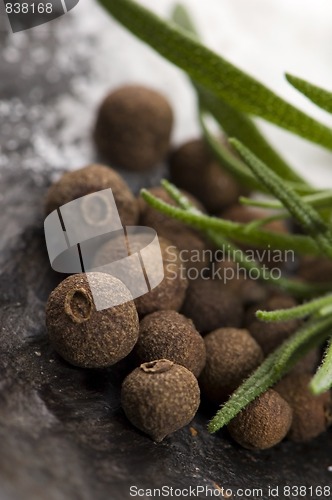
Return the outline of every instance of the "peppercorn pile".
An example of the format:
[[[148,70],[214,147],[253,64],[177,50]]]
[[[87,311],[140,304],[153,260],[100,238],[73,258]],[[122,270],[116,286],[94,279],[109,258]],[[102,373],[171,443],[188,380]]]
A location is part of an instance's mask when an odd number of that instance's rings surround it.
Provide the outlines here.
[[[167,158],[171,178],[198,210],[235,221],[247,222],[266,217],[266,212],[249,209],[238,204],[238,198],[244,189],[215,162],[202,139],[193,140],[172,151],[170,142],[173,120],[172,110],[167,100],[156,91],[137,86],[126,86],[111,93],[104,100],[99,110],[93,135],[97,149],[105,164],[95,164],[64,174],[49,190],[46,197],[45,210],[49,214],[63,205],[92,193],[111,188],[123,226],[139,225],[152,227],[158,234],[164,273],[161,283],[145,294],[133,299],[126,285],[115,276],[96,271],[68,276],[51,294],[46,307],[46,324],[52,346],[67,362],[84,369],[95,368],[104,369],[126,358],[130,370],[122,384],[121,399],[123,410],[132,424],[158,442],[192,421],[202,401],[204,407],[211,415],[260,364],[264,358],[293,333],[300,325],[299,321],[266,324],[256,320],[256,309],[272,310],[294,306],[294,299],[245,276],[235,263],[196,231],[159,213],[133,194],[123,178],[109,164],[138,172],[149,170]],[[286,437],[295,441],[307,441],[325,431],[331,422],[332,404],[330,392],[315,398],[308,390],[309,375],[316,369],[319,353],[313,351],[300,361],[286,377],[247,406],[228,426],[229,433],[236,442],[249,449],[265,449],[274,446]],[[93,262],[107,261],[108,255],[120,252],[115,239],[100,245],[92,258]],[[110,297],[122,298],[115,306],[100,310],[95,305],[92,287],[106,300]],[[156,186],[150,190],[157,197],[170,204],[176,204],[162,187]],[[270,223],[270,231],[289,231],[286,223]],[[86,223],[96,224],[96,214],[82,214]],[[154,260],[147,255],[149,270],[154,270]],[[288,264],[278,261],[278,269]]]

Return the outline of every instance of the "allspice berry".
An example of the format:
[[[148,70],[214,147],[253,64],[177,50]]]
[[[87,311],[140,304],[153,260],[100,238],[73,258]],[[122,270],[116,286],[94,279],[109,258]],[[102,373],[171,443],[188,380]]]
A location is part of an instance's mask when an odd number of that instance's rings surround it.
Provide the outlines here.
[[[175,311],[168,310],[166,311],[159,311],[146,316],[140,323],[140,329],[139,338],[135,348],[135,352],[140,362],[149,361],[164,358],[168,359],[187,368],[197,377],[201,372],[205,364],[206,356],[204,340],[195,328],[193,322],[189,319]]]
[[[133,171],[143,171],[153,167],[163,160],[169,149],[171,133],[173,122],[173,113],[170,105],[166,98],[156,91],[142,86],[131,85],[122,87],[107,95],[102,103],[98,112],[94,133],[94,138],[97,148],[101,155],[117,165]]]
[[[141,198],[138,199],[140,210],[140,224],[146,226],[154,228],[157,231],[158,235],[168,239],[178,248],[184,267],[189,268],[201,269],[209,265],[206,256],[206,251],[210,246],[198,232],[179,221],[165,215],[155,209],[149,205]],[[149,189],[150,193],[170,205],[177,206],[177,204],[161,186],[157,186]],[[197,199],[187,192],[182,192],[192,204],[204,213],[205,209]]]
[[[137,200],[132,193],[123,178],[116,172],[112,168],[96,164],[92,164],[80,169],[63,174],[61,178],[49,188],[46,198],[45,205],[46,214],[48,214],[69,202],[86,195],[106,189],[111,188],[113,193],[114,199],[123,225],[133,225],[137,223],[139,212]]]
[[[220,328],[210,333],[204,337],[204,341],[206,349],[206,363],[199,379],[202,394],[209,400],[214,403],[219,404],[225,400],[242,382],[246,378],[250,375],[252,371],[258,367],[263,360],[263,353],[261,348],[251,336],[248,331],[244,329],[228,328]]]
[[[253,311],[248,313],[248,328],[251,334],[262,348],[265,355],[267,355],[277,348],[282,342],[288,338],[301,326],[301,320],[292,320],[281,322],[263,322],[257,319],[252,319],[250,322],[250,317],[253,318]],[[296,301],[291,297],[282,294],[273,296],[256,306],[256,310],[259,309],[269,311],[280,309],[287,309],[296,305]]]
[[[165,359],[161,359],[143,364],[126,377],[123,383],[121,393],[121,404],[127,417],[133,425],[148,435],[156,442],[161,442],[165,437],[190,423],[197,411],[200,401],[200,393],[197,380],[193,374],[184,367]]]
[[[221,327],[237,327],[241,326],[243,313],[243,309],[241,299],[238,295],[234,293],[219,280],[215,280],[202,278],[190,281],[186,297],[181,312],[186,316],[192,319],[196,327],[200,333],[207,333]]]
[[[313,283],[332,283],[332,263],[330,259],[324,257],[304,256],[300,258],[299,267],[297,271],[297,277],[306,282]]]
[[[173,152],[170,158],[170,167],[171,179],[178,187],[191,193],[200,200],[209,212],[216,213],[220,211],[229,205],[236,202],[240,193],[240,189],[236,181],[227,171],[222,169],[214,159],[208,147],[202,139],[196,139],[186,143]]]
[[[46,307],[46,324],[51,343],[56,351],[67,361],[76,366],[88,368],[100,368],[112,365],[127,356],[133,348],[137,340],[139,332],[139,322],[137,312],[129,291],[121,281],[108,274],[97,273],[71,275],[60,283],[50,295]],[[120,304],[109,308],[97,311],[91,291],[90,285],[97,291],[99,300],[106,300],[111,295],[115,296]]]
[[[270,448],[282,441],[289,431],[292,421],[292,410],[288,403],[275,391],[270,389],[257,398],[252,402],[233,419],[227,427],[233,439],[245,448],[257,450],[261,450]]]
[[[246,224],[258,220],[263,219],[272,215],[274,213],[270,210],[247,206],[239,204],[234,204],[222,212],[221,216],[224,218],[232,221]],[[284,233],[288,232],[287,223],[283,220],[275,220],[267,223],[264,227],[267,230],[279,233]]]
[[[299,442],[309,441],[325,431],[332,422],[332,407],[331,392],[329,391],[318,396],[314,395],[310,392],[309,386],[312,376],[307,373],[292,373],[288,375],[275,386],[275,390],[286,400],[293,410],[293,420],[288,436],[292,441]]]
[[[178,250],[170,241],[160,237],[159,241],[164,268],[164,277],[161,283],[156,287],[147,293],[135,299],[135,305],[140,316],[144,316],[153,312],[161,310],[172,310],[179,311],[184,301],[188,285],[188,281],[185,275],[182,271],[181,263]]]

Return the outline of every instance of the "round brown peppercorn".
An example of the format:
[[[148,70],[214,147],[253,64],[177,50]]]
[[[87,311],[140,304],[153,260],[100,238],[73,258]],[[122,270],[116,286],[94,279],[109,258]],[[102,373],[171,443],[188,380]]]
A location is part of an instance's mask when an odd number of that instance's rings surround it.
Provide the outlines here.
[[[244,306],[246,307],[258,302],[262,302],[267,296],[267,287],[255,280],[246,277],[243,272],[243,266],[240,264],[230,259],[225,258],[212,264],[212,274],[221,281],[235,293],[241,297]]]
[[[198,279],[190,281],[185,300],[181,312],[186,316],[192,319],[197,329],[201,333],[206,333],[221,327],[239,327],[242,322],[243,311],[241,299],[220,281],[210,279],[198,278]]]
[[[166,216],[149,205],[141,198],[138,199],[140,210],[140,223],[145,226],[151,227],[155,229],[159,235],[173,242],[180,252],[180,256],[183,256],[182,261],[184,265],[188,269],[192,267],[200,270],[208,265],[205,252],[210,246],[202,237],[198,232],[190,228],[179,221]],[[149,192],[163,201],[173,206],[177,206],[177,204],[168,194],[162,186],[150,188]],[[198,200],[188,193],[182,192],[192,204],[204,213],[205,209]]]
[[[206,363],[199,380],[202,393],[209,401],[219,404],[229,396],[254,369],[256,369],[263,360],[263,353],[260,347],[246,329],[226,328],[220,328],[210,333],[204,337],[206,352]]]
[[[320,348],[315,348],[302,357],[300,359],[293,367],[291,370],[291,373],[309,373],[314,374],[318,368],[321,357]]]
[[[178,250],[170,241],[163,238],[159,238],[159,242],[164,266],[164,278],[160,284],[149,292],[135,299],[137,310],[140,316],[144,316],[153,312],[161,310],[173,310],[178,311],[181,307],[184,301],[188,284],[185,274],[182,272],[181,263]]]
[[[287,402],[275,391],[270,389],[257,398],[252,402],[233,419],[227,427],[233,439],[245,448],[261,450],[270,448],[282,441],[287,434],[291,425],[292,419],[292,410]]]
[[[76,366],[91,368],[100,368],[112,365],[127,356],[133,348],[137,340],[139,332],[139,324],[137,312],[128,290],[121,281],[108,274],[98,273],[70,275],[50,294],[46,308],[46,324],[51,342],[57,352],[67,361]],[[124,303],[97,312],[89,284],[98,291],[98,298],[105,301],[111,294]]]
[[[221,217],[235,222],[244,223],[248,223],[268,217],[275,213],[271,211],[254,207],[246,206],[239,204],[234,204],[222,212]],[[276,221],[271,221],[264,225],[264,229],[275,232],[280,233],[284,233],[288,232],[288,228],[286,222],[283,220],[274,220]]]
[[[170,160],[170,167],[171,179],[179,188],[184,189],[194,195],[202,202],[209,212],[217,213],[227,206],[236,202],[240,194],[240,190],[238,185],[231,175],[220,167],[213,158],[208,147],[202,139],[195,139],[184,144],[172,153]]]
[[[272,323],[263,322],[257,319],[253,319],[253,311],[248,313],[249,323],[248,328],[251,334],[262,348],[265,355],[269,354],[274,350],[285,340],[301,326],[301,320],[293,320],[282,322],[270,322]],[[256,309],[270,311],[280,309],[285,309],[296,306],[296,303],[294,299],[285,295],[275,295],[259,305]]]
[[[310,391],[309,386],[312,376],[305,373],[293,373],[288,375],[276,385],[275,389],[289,404],[293,411],[293,420],[288,436],[292,441],[300,442],[307,441],[316,437],[320,434],[325,431],[332,421],[332,404],[330,391],[317,396],[313,395]]]
[[[332,263],[329,258],[308,256],[305,256],[300,259],[299,267],[297,271],[297,276],[302,280],[306,282],[313,283],[332,283]]]
[[[147,316],[140,322],[140,332],[138,341],[135,347],[136,354],[140,362],[151,361],[155,359],[164,358],[168,359],[187,368],[197,377],[201,372],[205,364],[206,356],[204,340],[196,330],[192,321],[184,316],[174,311],[158,311]]]
[[[139,213],[137,201],[126,183],[119,174],[109,167],[96,164],[92,164],[80,169],[70,172],[65,173],[60,179],[49,188],[46,198],[45,205],[46,213],[48,214],[69,202],[86,195],[106,189],[111,188],[113,193],[114,198],[123,225],[133,225],[137,223]]]
[[[234,204],[219,214],[221,218],[232,221],[237,223],[248,224],[255,221],[258,221],[264,218],[269,217],[275,213],[270,210],[261,209],[253,207],[245,206],[238,204]],[[246,251],[254,252],[254,256],[263,264],[269,268],[280,268],[278,269],[293,263],[289,261],[289,257],[287,251],[275,253],[263,253],[261,249],[252,245],[241,245],[241,248]],[[283,234],[288,232],[287,222],[284,220],[274,220],[276,221],[271,221],[262,226],[262,229],[269,231]]]
[[[150,436],[155,442],[160,442],[168,435],[180,429],[191,422],[197,411],[200,401],[200,393],[197,380],[191,372],[182,366],[165,359],[161,359],[143,364],[128,375],[122,385],[121,398],[121,403],[127,417],[133,425]]]
[[[142,86],[124,86],[107,95],[102,103],[98,112],[94,133],[94,138],[98,151],[107,159],[124,168],[135,171],[142,171],[153,167],[163,160],[169,149],[171,133],[173,122],[173,113],[169,103],[159,92]]]

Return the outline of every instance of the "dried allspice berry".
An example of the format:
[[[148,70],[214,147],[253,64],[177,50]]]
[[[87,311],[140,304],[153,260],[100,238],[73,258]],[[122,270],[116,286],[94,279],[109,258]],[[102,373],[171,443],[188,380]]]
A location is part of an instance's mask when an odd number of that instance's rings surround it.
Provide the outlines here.
[[[312,376],[307,373],[292,373],[288,375],[275,386],[275,390],[288,402],[293,411],[293,419],[291,427],[287,436],[293,441],[299,442],[308,441],[323,433],[332,422],[332,407],[331,392],[329,391],[320,395],[313,395],[310,391],[309,386]]]
[[[127,417],[133,425],[148,435],[156,442],[162,441],[165,437],[190,423],[197,411],[200,401],[200,393],[197,380],[193,373],[182,366],[165,359],[161,359],[143,364],[126,377],[123,383],[121,393],[121,404]]]
[[[170,160],[170,167],[171,179],[179,188],[184,189],[197,197],[210,212],[217,213],[227,206],[236,202],[240,193],[240,189],[234,178],[215,161],[208,147],[202,139],[195,139],[184,144],[172,153]]]
[[[282,342],[288,338],[301,326],[301,320],[291,320],[283,322],[275,322],[267,323],[254,318],[254,310],[248,312],[247,321],[249,331],[262,348],[265,355],[269,354],[279,346]],[[297,304],[293,298],[286,295],[279,294],[274,296],[273,296],[256,306],[256,309],[271,311],[281,309],[285,309],[293,307]]]
[[[182,262],[186,268],[190,268],[201,269],[209,265],[209,263],[206,257],[207,251],[210,247],[207,241],[195,230],[186,226],[182,223],[161,213],[149,205],[141,198],[138,199],[140,210],[140,224],[146,226],[152,227],[156,230],[158,235],[170,240],[179,250]],[[173,206],[178,206],[162,186],[157,186],[149,189],[149,192],[161,200]],[[204,213],[205,209],[201,203],[191,194],[181,191],[197,209]]]
[[[169,311],[159,311],[146,316],[140,323],[140,329],[139,338],[135,348],[135,352],[138,358],[141,363],[158,359],[165,358],[183,366],[194,373],[196,377],[200,374],[205,364],[206,357],[204,340],[196,329],[192,321],[184,316],[175,311],[167,310]]]
[[[173,113],[170,105],[166,98],[157,91],[139,85],[128,85],[120,88],[108,94],[102,103],[98,112],[94,133],[94,138],[97,148],[101,155],[117,165],[129,170],[138,171],[146,170],[155,166],[163,160],[169,150],[173,119]]]
[[[251,336],[248,331],[244,329],[228,328],[220,328],[206,335],[204,339],[206,350],[206,363],[199,379],[202,395],[212,402],[218,404],[222,402],[240,385],[243,380],[249,376],[252,371],[258,367],[263,360],[263,353],[261,348]]]
[[[92,164],[83,168],[63,174],[61,178],[49,188],[46,198],[45,205],[46,214],[48,214],[69,202],[86,195],[106,189],[111,188],[113,193],[114,199],[123,225],[132,225],[136,224],[139,216],[139,210],[137,201],[123,178],[116,172],[112,168],[96,164]]]
[[[135,299],[135,305],[140,316],[144,316],[153,312],[160,310],[174,310],[178,311],[181,307],[185,298],[186,292],[188,285],[188,280],[181,270],[181,263],[179,253],[177,249],[169,240],[160,237],[159,240],[164,269],[164,277],[162,281],[158,286],[147,293]]]
[[[76,366],[90,368],[100,368],[112,365],[127,356],[132,350],[137,340],[139,332],[139,323],[136,308],[128,290],[121,281],[108,274],[97,273],[71,275],[60,283],[50,295],[46,307],[46,324],[51,342],[57,352],[67,361]],[[98,289],[99,298],[106,298],[113,294],[124,303],[97,312],[90,287],[91,282],[94,289]]]
[[[252,402],[233,419],[228,425],[228,429],[234,440],[244,447],[250,449],[267,449],[272,447],[282,441],[289,431],[292,421],[292,410],[288,403],[275,391],[270,389],[257,398]]]
[[[221,216],[226,219],[236,222],[243,223],[249,223],[254,221],[263,219],[272,215],[274,212],[270,210],[263,209],[242,205],[236,203],[228,208],[222,212]],[[278,233],[288,233],[288,226],[286,220],[275,220],[267,223],[264,227],[267,230],[272,231]]]
[[[241,298],[224,285],[220,280],[199,278],[190,281],[184,304],[181,311],[184,315],[192,319],[196,327],[200,333],[206,333],[221,327],[239,327],[242,322],[243,310]]]

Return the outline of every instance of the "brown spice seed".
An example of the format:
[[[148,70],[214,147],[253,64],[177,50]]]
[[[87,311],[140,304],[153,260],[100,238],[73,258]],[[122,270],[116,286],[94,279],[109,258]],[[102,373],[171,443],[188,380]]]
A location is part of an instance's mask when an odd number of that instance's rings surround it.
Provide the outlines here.
[[[275,390],[289,403],[293,410],[293,421],[288,435],[291,440],[298,442],[307,441],[313,439],[326,430],[330,423],[330,417],[332,410],[331,392],[329,391],[318,396],[313,395],[310,391],[309,384],[312,377],[307,373],[293,373],[288,375],[275,386]]]
[[[279,443],[287,434],[290,428],[292,421],[292,410],[288,403],[275,391],[270,389],[257,398],[252,402],[233,419],[227,427],[233,439],[246,448],[251,449],[265,449],[270,448]]]
[[[202,393],[207,399],[214,403],[219,404],[227,398],[256,367],[263,361],[263,353],[260,347],[247,330],[232,328],[220,328],[208,334],[204,338],[206,349],[206,364],[200,376],[199,381]]]
[[[178,430],[191,422],[197,411],[200,400],[200,393],[197,381],[194,375],[184,367],[173,363],[167,360],[158,360],[140,366],[127,376],[123,383],[121,393],[121,403],[127,417],[134,426],[151,436],[154,441],[160,442],[168,435]]]
[[[98,112],[94,135],[96,145],[100,153],[107,159],[124,168],[135,171],[142,171],[154,167],[165,157],[170,146],[170,139],[173,122],[173,112],[166,98],[154,90],[142,86],[133,85],[122,87],[107,95],[102,103]]]
[[[192,319],[198,331],[202,333],[206,333],[221,327],[239,327],[242,322],[243,311],[241,299],[220,281],[210,279],[198,278],[198,279],[190,281],[185,301],[181,311],[184,315]]]
[[[153,312],[160,310],[173,310],[178,311],[181,307],[185,298],[188,282],[185,276],[182,276],[181,269],[181,264],[178,251],[170,241],[163,238],[159,238],[159,242],[164,266],[164,278],[158,286],[149,292],[135,299],[135,305],[140,316],[144,316]]]
[[[123,178],[116,172],[112,168],[96,164],[92,164],[80,169],[63,174],[61,178],[49,188],[45,202],[45,209],[48,214],[69,202],[86,195],[106,189],[111,188],[113,193],[116,205],[123,225],[133,225],[137,223],[139,214],[137,201],[130,190]],[[90,222],[96,223],[101,217],[103,221],[107,215],[103,211],[105,207],[102,203],[102,198],[98,207],[96,207],[96,198],[94,198],[93,207],[82,205],[84,211],[84,215],[94,219]],[[99,213],[91,212],[92,209],[101,211]]]
[[[148,361],[160,358],[166,358],[183,366],[193,372],[196,377],[200,374],[205,364],[206,356],[204,340],[196,330],[192,321],[175,311],[159,311],[146,316],[140,323],[140,332],[138,341],[135,347],[135,352],[140,362]]]
[[[182,223],[163,214],[149,205],[140,197],[138,201],[140,209],[140,221],[141,225],[152,227],[157,231],[158,235],[171,241],[178,249],[185,256],[182,260],[184,267],[189,268],[201,269],[209,265],[209,263],[204,252],[211,247],[209,243],[203,238],[199,232],[192,229]],[[163,187],[159,186],[148,189],[149,192],[161,200],[173,206],[177,206],[177,204],[168,194]],[[198,200],[188,193],[182,192],[192,204],[204,213],[205,209]],[[200,257],[194,261],[190,257],[198,252]]]
[[[202,139],[196,139],[186,143],[173,152],[170,159],[170,166],[171,180],[180,188],[190,192],[200,200],[209,211],[215,213],[220,211],[228,205],[236,202],[240,193],[239,187],[237,183],[230,174],[224,170],[216,163],[211,154],[208,147]]]
[[[73,365],[90,368],[99,368],[112,365],[127,356],[133,348],[137,340],[139,331],[138,315],[133,301],[128,301],[129,293],[126,287],[117,279],[107,274],[97,273],[89,273],[89,280],[93,283],[94,287],[98,286],[98,293],[106,297],[112,292],[118,297],[123,296],[125,303],[100,311],[96,311],[87,276],[83,274],[69,276],[51,293],[46,306],[46,324],[50,339],[56,351],[66,360]]]

